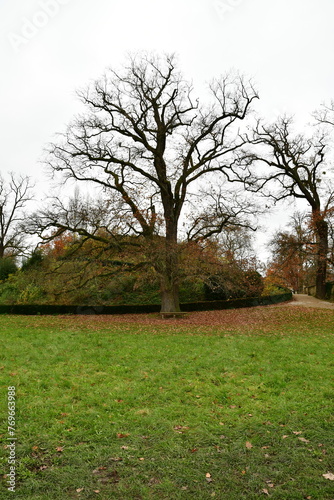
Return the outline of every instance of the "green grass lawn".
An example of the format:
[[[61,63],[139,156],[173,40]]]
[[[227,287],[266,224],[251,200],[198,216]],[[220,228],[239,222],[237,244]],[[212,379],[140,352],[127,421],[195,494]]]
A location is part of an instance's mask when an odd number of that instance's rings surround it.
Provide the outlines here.
[[[1,390],[1,472],[0,497],[40,500],[60,499],[222,499],[231,500],[268,498],[280,500],[334,500],[334,481],[322,476],[334,472],[333,421],[334,393],[333,346],[334,316],[331,310],[316,310],[279,306],[270,306],[251,309],[190,314],[188,319],[164,321],[153,316],[107,317],[28,317],[0,316],[1,336],[0,372]],[[16,493],[7,491],[8,457],[7,386],[16,386]]]

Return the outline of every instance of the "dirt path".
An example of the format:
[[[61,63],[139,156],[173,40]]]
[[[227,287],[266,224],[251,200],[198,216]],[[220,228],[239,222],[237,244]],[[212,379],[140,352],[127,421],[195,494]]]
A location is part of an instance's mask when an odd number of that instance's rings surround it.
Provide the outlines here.
[[[317,299],[317,298],[304,294],[295,294],[294,293],[292,302],[289,302],[285,304],[288,306],[300,306],[318,308],[323,308],[330,309],[334,310],[334,303],[329,302]]]

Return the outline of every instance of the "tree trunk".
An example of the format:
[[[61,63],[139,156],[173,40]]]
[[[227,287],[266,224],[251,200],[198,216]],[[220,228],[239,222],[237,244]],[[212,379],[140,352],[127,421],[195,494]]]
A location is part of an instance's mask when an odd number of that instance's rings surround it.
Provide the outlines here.
[[[317,258],[316,281],[316,298],[324,300],[326,297],[326,284],[327,264],[328,242],[328,223],[324,220],[318,216],[318,220],[315,221],[317,244]]]
[[[164,255],[163,272],[161,276],[161,312],[176,312],[180,311],[179,296],[179,259],[177,241],[177,223],[174,223],[169,219],[166,224],[166,233]]]
[[[161,291],[161,312],[176,312],[180,311],[179,298],[179,294],[178,285],[174,286],[167,287],[164,282]]]

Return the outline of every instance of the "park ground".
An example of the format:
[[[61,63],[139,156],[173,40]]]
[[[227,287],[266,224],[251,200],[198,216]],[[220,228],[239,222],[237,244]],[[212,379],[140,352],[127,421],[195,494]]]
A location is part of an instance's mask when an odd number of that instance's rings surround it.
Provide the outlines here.
[[[312,306],[294,303],[234,310],[189,313],[186,318],[163,320],[157,315],[89,316],[0,316],[1,344],[0,364],[2,429],[0,499],[16,498],[32,500],[97,499],[209,499],[230,500],[266,498],[280,500],[334,500],[334,424],[333,355],[334,313],[312,301]],[[16,387],[16,403],[15,494],[7,491],[9,453],[6,396],[8,387]]]
[[[306,294],[294,294],[292,298],[292,301],[286,302],[285,305],[292,306],[298,306],[314,308],[319,309],[330,309],[334,310],[334,303],[332,302],[317,299],[317,298],[310,296]]]

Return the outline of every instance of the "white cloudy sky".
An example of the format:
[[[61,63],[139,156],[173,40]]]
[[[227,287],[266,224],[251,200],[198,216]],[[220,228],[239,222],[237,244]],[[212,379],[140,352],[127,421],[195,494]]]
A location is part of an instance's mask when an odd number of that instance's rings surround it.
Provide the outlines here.
[[[43,179],[43,171],[39,162],[45,144],[70,121],[79,108],[74,91],[101,75],[106,67],[121,63],[127,52],[144,49],[179,53],[180,69],[195,82],[202,83],[233,68],[253,78],[260,93],[260,100],[256,104],[257,110],[270,119],[284,112],[295,113],[301,123],[307,122],[310,113],[323,102],[334,98],[334,66],[333,62],[334,36],[334,0],[171,0],[163,2],[158,0],[0,0],[1,58],[1,74],[0,81],[1,125],[0,172],[17,171]]]

